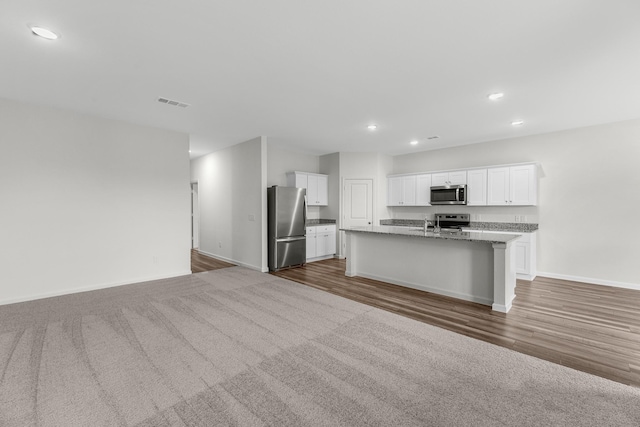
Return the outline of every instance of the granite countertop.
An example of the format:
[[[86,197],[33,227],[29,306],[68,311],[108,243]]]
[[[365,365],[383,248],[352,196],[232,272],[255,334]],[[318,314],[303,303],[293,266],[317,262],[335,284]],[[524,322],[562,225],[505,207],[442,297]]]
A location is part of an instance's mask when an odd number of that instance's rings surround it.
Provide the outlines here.
[[[306,226],[320,225],[327,224],[336,224],[336,220],[334,219],[307,219],[306,224]]]
[[[472,232],[447,232],[443,231],[438,234],[429,231],[425,233],[422,228],[416,229],[405,226],[370,226],[343,228],[340,229],[341,231],[363,233],[367,233],[393,235],[406,236],[420,238],[440,239],[489,243],[505,243],[520,237],[519,235],[508,234]]]
[[[492,222],[470,222],[469,227],[464,227],[471,230],[493,231],[498,232],[502,231],[507,232],[515,232],[530,233],[538,230],[538,223],[514,223]],[[424,220],[400,219],[386,219],[380,221],[381,226],[421,227],[424,227]],[[430,223],[434,221],[429,220]]]

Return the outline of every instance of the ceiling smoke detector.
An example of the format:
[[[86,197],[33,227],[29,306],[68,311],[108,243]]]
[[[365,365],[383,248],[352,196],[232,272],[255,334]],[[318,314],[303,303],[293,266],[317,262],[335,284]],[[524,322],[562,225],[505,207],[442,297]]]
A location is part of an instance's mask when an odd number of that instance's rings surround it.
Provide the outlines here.
[[[160,97],[160,98],[157,99],[158,102],[163,103],[169,105],[185,108],[191,105],[189,104],[178,101]]]

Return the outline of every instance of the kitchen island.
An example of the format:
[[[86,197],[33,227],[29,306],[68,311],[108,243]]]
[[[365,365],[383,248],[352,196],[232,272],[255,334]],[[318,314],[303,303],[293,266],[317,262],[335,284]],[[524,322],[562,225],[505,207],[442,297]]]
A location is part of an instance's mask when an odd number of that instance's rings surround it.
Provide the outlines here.
[[[515,294],[515,252],[513,244],[521,237],[517,235],[464,232],[444,232],[436,233],[404,227],[371,226],[341,229],[346,235],[347,276],[360,276],[492,306],[493,310],[506,313],[510,310]]]

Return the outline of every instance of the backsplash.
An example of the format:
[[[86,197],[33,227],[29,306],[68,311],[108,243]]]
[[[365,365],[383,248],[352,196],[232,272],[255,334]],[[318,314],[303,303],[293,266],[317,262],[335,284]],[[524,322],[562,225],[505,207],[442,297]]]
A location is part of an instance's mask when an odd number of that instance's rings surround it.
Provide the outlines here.
[[[491,222],[483,221],[481,222],[471,221],[469,227],[469,228],[479,230],[511,231],[530,232],[538,230],[538,223],[526,223],[518,222],[520,223],[506,222]],[[384,219],[380,220],[380,226],[399,226],[420,227],[424,227],[424,219]],[[430,225],[433,225],[432,220],[428,220]]]
[[[424,221],[425,217],[430,220],[435,220],[435,214],[448,213],[466,213],[470,215],[471,222],[527,223],[539,223],[539,220],[537,207],[474,207],[439,206],[427,208],[429,212],[425,212],[425,208],[411,207],[392,207],[387,210],[391,218],[402,220],[419,220]],[[504,211],[508,209],[508,213]]]
[[[329,224],[336,224],[336,220],[334,219],[316,219],[308,218],[306,222],[306,225],[310,225]]]

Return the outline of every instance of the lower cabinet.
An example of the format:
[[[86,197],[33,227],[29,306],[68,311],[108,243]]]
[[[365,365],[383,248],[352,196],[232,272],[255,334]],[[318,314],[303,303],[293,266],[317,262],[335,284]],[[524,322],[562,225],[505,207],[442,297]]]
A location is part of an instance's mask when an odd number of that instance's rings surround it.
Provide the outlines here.
[[[336,225],[330,224],[332,225],[324,225],[310,226],[306,227],[306,242],[307,252],[306,257],[307,261],[312,261],[316,259],[322,259],[332,257],[336,252]]]
[[[487,230],[471,230],[475,232],[507,234],[517,234],[522,236],[514,243],[515,249],[516,275],[518,279],[529,280],[534,280],[537,274],[536,248],[537,242],[537,232],[525,232],[521,233],[515,232],[491,231]]]

